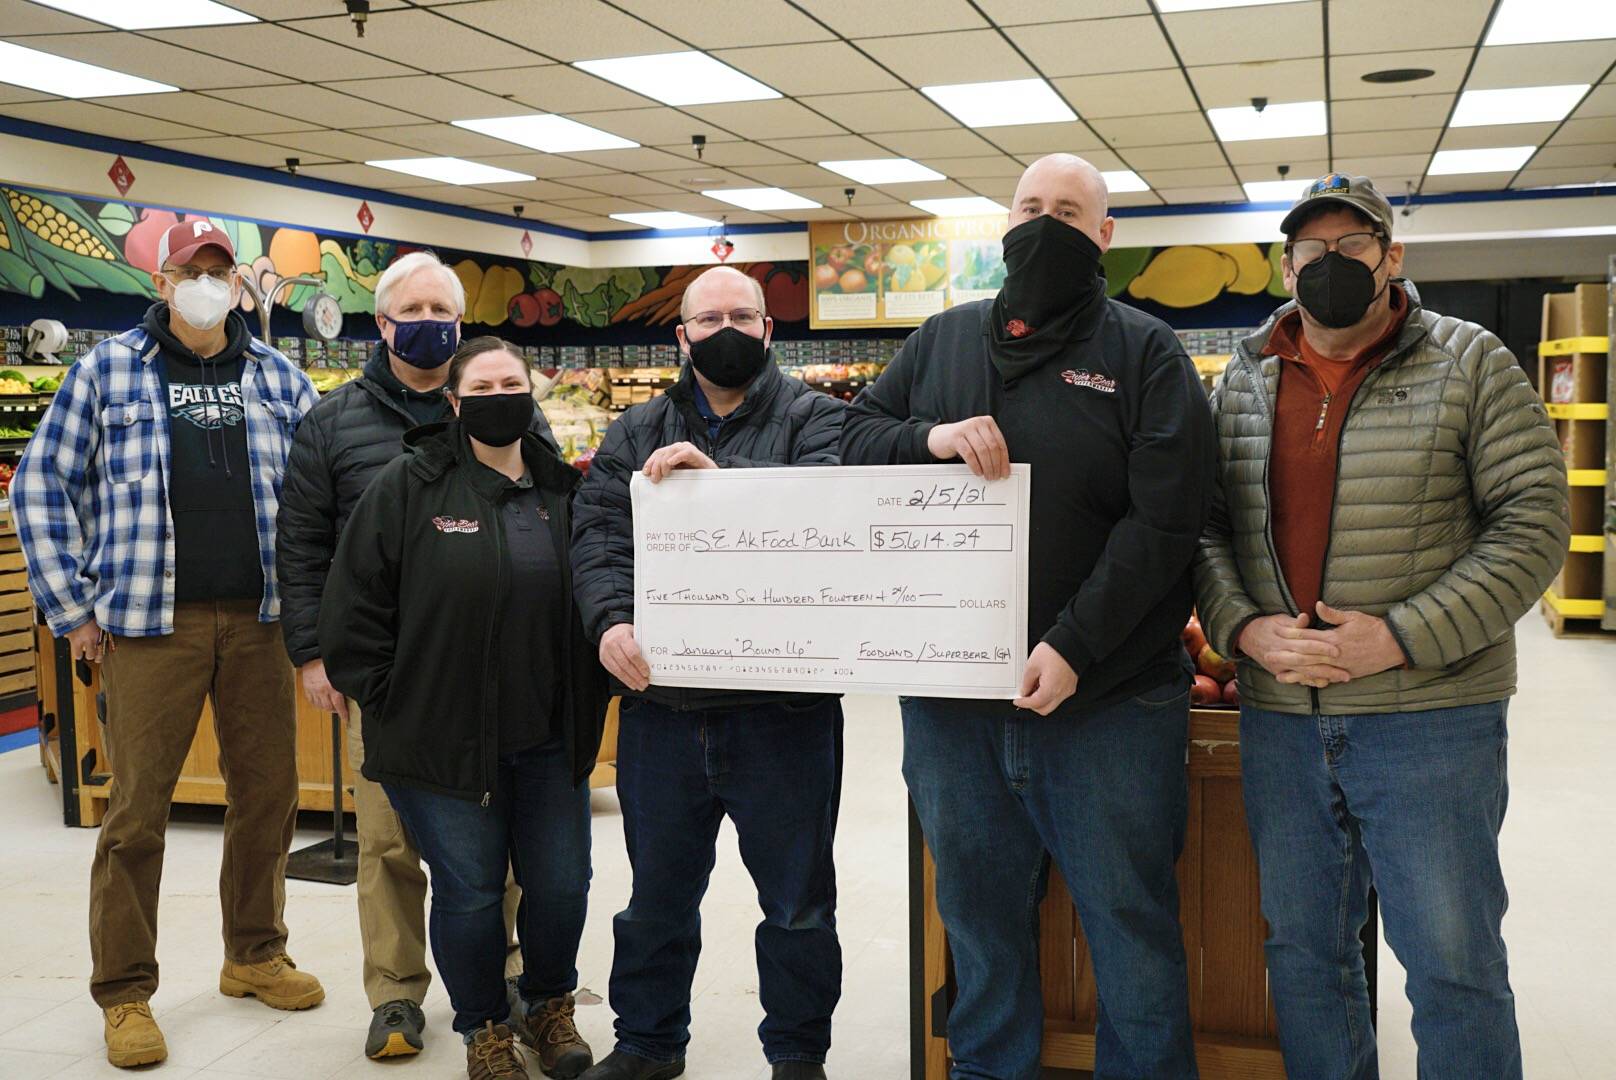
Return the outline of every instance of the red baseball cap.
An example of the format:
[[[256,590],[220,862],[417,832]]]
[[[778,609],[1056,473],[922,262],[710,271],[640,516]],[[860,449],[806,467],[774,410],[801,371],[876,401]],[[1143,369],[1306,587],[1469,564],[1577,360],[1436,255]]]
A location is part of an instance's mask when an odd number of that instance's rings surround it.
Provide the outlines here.
[[[166,230],[159,241],[157,255],[159,268],[169,265],[184,265],[199,251],[207,247],[218,248],[233,264],[236,260],[234,249],[226,232],[208,220],[199,218],[175,224]]]

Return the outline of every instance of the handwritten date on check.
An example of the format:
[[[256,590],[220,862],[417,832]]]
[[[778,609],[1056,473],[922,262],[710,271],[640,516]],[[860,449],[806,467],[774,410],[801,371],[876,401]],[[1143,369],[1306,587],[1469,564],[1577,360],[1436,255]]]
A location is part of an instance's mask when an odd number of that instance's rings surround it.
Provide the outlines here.
[[[989,483],[960,465],[676,471],[659,485],[636,473],[631,484],[635,537],[635,635],[657,685],[786,691],[869,693],[971,698],[1014,698],[1025,666],[1029,465],[1015,464],[1010,478]]]

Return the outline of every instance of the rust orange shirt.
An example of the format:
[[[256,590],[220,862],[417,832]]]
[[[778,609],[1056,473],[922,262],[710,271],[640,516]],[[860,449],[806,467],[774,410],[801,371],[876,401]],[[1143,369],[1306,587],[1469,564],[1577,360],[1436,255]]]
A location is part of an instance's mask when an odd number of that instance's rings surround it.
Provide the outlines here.
[[[1275,327],[1264,354],[1282,358],[1270,463],[1270,488],[1272,531],[1281,572],[1300,611],[1317,621],[1316,603],[1322,598],[1323,574],[1332,521],[1341,434],[1354,393],[1371,371],[1383,360],[1400,334],[1408,311],[1406,296],[1397,284],[1390,285],[1393,321],[1378,339],[1349,360],[1334,360],[1318,355],[1306,338],[1299,313],[1293,311]]]

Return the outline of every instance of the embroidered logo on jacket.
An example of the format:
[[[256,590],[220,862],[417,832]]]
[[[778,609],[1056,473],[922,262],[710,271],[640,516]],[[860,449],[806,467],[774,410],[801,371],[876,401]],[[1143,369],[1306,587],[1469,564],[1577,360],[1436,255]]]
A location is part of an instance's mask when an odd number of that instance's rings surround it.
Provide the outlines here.
[[[432,519],[432,523],[442,533],[476,533],[480,531],[480,522],[476,520],[458,519],[447,516],[437,516]]]
[[[1073,386],[1087,388],[1110,394],[1115,393],[1117,388],[1117,381],[1083,369],[1081,370],[1066,370],[1061,373],[1061,378]]]

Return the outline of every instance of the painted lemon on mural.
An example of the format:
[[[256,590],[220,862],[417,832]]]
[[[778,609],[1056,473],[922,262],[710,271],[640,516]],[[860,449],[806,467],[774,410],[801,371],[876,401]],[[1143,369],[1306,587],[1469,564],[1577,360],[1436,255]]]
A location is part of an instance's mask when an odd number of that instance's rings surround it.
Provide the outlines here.
[[[1266,291],[1270,295],[1282,298],[1289,299],[1290,295],[1285,285],[1282,264],[1283,250],[1284,246],[1282,242],[1275,242],[1269,247],[1268,259],[1271,269],[1271,277]]]
[[[1165,306],[1177,308],[1193,307],[1213,301],[1226,290],[1247,295],[1259,293],[1268,286],[1272,271],[1260,248],[1253,244],[1207,246],[1190,245],[1168,248],[1159,253],[1140,274],[1129,282],[1128,293],[1136,298],[1153,300]]]
[[[1243,295],[1254,295],[1263,291],[1270,282],[1272,269],[1261,248],[1253,243],[1228,245],[1210,245],[1211,249],[1228,257],[1236,263],[1237,273],[1236,280],[1227,286],[1228,291]]]

